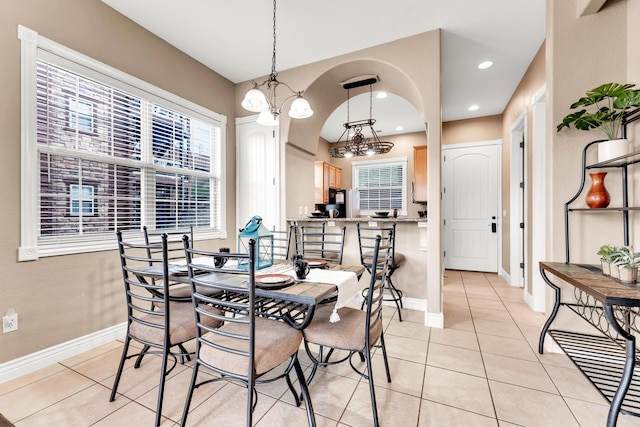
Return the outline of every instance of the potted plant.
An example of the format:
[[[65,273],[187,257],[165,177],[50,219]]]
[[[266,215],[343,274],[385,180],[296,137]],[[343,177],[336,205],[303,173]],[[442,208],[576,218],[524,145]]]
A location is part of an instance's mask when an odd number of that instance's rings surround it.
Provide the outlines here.
[[[606,276],[611,276],[611,255],[616,249],[614,246],[606,244],[607,245],[602,245],[597,253],[600,257],[601,263],[602,274]]]
[[[623,117],[630,110],[640,106],[640,90],[633,90],[634,84],[607,83],[586,92],[586,96],[581,98],[570,106],[571,109],[581,109],[564,117],[561,123],[557,125],[557,132],[566,127],[570,128],[572,124],[577,129],[587,131],[593,129],[597,129],[603,132],[607,140],[598,144],[598,161],[600,162],[624,155],[629,153],[629,141],[619,138]]]
[[[612,266],[615,265],[619,268],[619,278],[620,282],[628,284],[636,282],[638,266],[640,266],[640,252],[633,252],[633,246],[623,246],[616,249],[613,253],[616,257],[612,262]]]

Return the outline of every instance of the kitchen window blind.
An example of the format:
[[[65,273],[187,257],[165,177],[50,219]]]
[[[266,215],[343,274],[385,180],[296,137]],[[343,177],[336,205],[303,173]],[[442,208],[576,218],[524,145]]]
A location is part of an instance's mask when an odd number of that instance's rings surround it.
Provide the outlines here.
[[[23,144],[27,143],[38,160],[33,163],[38,177],[32,183],[37,192],[33,202],[38,213],[31,225],[35,230],[29,246],[36,245],[38,256],[106,249],[105,242],[114,245],[115,230],[140,230],[145,225],[152,229],[177,230],[191,227],[209,236],[222,234],[222,158],[224,133],[218,116],[177,97],[143,82],[136,87],[136,79],[115,71],[117,78],[104,73],[100,66],[91,68],[92,59],[83,64],[75,56],[72,61],[49,50],[36,49],[33,99],[29,99],[35,110],[32,138],[23,138]]]
[[[406,168],[407,163],[406,158],[398,158],[379,161],[352,162],[354,189],[358,192],[359,208],[361,214],[370,215],[378,211],[388,211],[392,209],[397,209],[401,212],[406,212]]]

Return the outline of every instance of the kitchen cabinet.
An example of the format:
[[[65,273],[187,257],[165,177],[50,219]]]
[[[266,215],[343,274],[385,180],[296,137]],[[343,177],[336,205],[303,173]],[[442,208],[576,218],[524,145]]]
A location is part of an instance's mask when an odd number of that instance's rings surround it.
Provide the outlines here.
[[[330,164],[329,167],[329,188],[334,189],[342,189],[342,172],[341,168],[335,166]]]
[[[413,189],[413,201],[416,203],[427,203],[427,145],[423,146],[413,146],[414,154],[414,166]]]
[[[315,161],[314,182],[314,202],[317,204],[329,204],[329,189],[341,189],[342,185],[342,169],[336,166],[322,161]]]

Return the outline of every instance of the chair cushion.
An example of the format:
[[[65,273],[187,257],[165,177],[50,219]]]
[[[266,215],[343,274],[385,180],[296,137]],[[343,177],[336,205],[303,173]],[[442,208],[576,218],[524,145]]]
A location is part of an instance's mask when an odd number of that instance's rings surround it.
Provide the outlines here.
[[[392,267],[394,269],[395,269],[399,268],[401,264],[405,262],[405,257],[402,253],[395,252],[394,257],[394,263]],[[370,265],[373,257],[373,253],[374,252],[371,251],[363,253],[363,261],[365,265]]]
[[[255,323],[255,369],[258,376],[276,367],[291,357],[298,349],[302,341],[302,333],[284,322],[256,316]],[[247,357],[202,344],[200,348],[200,360],[212,366],[242,376],[248,376],[249,362]],[[249,342],[223,336],[209,332],[203,338],[221,345],[248,352]],[[229,322],[218,329],[225,332],[247,335],[249,324],[233,323]]]
[[[195,338],[196,334],[195,317],[193,305],[191,302],[170,302],[170,340],[172,345],[182,343]],[[130,331],[131,335],[147,342],[161,346],[163,345],[164,337],[164,329],[146,325],[138,322],[133,322],[130,327]],[[164,321],[164,316],[147,315],[137,316],[141,319],[150,323],[162,325]],[[219,327],[223,322],[203,316],[202,321],[211,327]],[[204,308],[210,312],[222,315],[222,313],[219,309],[211,307]],[[159,311],[163,307],[158,307]]]
[[[358,351],[365,348],[365,343],[366,311],[359,310],[349,307],[339,308],[338,313],[341,321],[332,324],[329,319],[334,307],[330,305],[325,305],[316,309],[313,319],[303,332],[305,340],[314,344],[348,350]],[[370,336],[370,342],[372,346],[379,339],[382,329],[382,321],[377,321],[373,326]]]

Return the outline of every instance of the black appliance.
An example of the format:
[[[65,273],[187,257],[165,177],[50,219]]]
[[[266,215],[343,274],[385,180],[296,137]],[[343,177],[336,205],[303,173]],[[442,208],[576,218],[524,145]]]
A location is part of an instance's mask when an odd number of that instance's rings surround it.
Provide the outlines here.
[[[346,218],[347,208],[347,197],[346,190],[341,190],[329,189],[329,203],[325,205],[325,211],[327,212],[331,209],[335,209],[339,212],[336,218]]]

